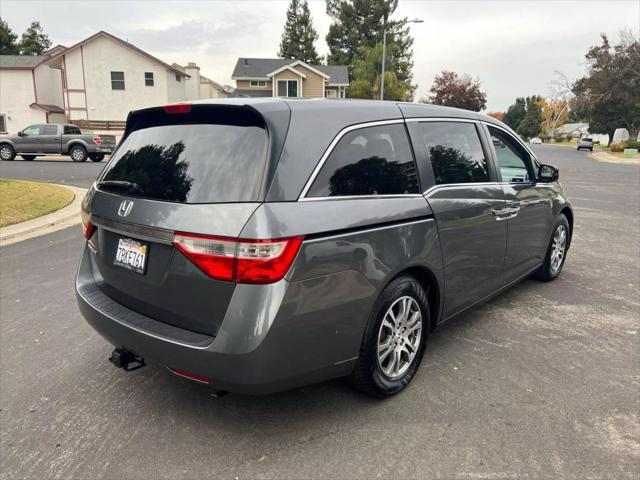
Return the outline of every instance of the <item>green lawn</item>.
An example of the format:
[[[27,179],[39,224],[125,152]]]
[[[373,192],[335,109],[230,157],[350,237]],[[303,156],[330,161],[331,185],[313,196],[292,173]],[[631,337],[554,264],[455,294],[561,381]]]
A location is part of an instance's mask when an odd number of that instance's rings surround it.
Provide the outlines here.
[[[73,193],[64,188],[50,184],[0,178],[0,227],[10,225],[32,219],[55,211],[71,203],[73,199]]]

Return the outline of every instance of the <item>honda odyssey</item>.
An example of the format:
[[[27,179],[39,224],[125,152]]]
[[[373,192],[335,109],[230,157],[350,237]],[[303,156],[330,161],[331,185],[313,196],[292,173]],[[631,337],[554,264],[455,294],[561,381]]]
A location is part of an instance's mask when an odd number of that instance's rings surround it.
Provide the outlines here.
[[[77,299],[85,319],[115,347],[110,360],[127,371],[149,363],[218,391],[263,394],[345,375],[363,392],[380,398],[392,395],[406,387],[417,372],[430,333],[439,324],[484,301],[529,275],[548,282],[560,274],[572,239],[573,213],[553,166],[543,165],[511,129],[491,117],[463,110],[427,105],[376,101],[255,99],[204,100],[141,110],[129,114],[124,136],[106,167],[82,202],[83,230],[86,242],[76,280]]]

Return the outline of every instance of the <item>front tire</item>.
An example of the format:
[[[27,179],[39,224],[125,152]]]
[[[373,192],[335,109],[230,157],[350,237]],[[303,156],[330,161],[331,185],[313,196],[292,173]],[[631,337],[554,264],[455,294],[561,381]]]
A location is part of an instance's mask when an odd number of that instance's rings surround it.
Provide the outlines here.
[[[551,281],[556,279],[561,273],[566,257],[569,244],[569,240],[571,233],[568,221],[564,214],[560,214],[557,219],[553,229],[544,263],[532,276],[541,281]]]
[[[417,371],[422,358],[429,333],[429,306],[426,292],[418,281],[413,276],[403,275],[390,282],[381,293],[373,307],[365,332],[358,360],[350,379],[355,388],[368,395],[379,398],[384,398],[397,394],[409,384]]]
[[[0,159],[4,161],[10,161],[14,160],[16,155],[15,151],[12,146],[7,144],[4,144],[0,146]]]
[[[81,146],[77,145],[75,146],[74,146],[70,149],[69,154],[71,158],[74,162],[85,162],[87,158],[87,152],[85,148]]]
[[[35,159],[37,157],[34,155],[21,155],[21,158],[26,161],[31,161]]]
[[[94,162],[100,162],[104,159],[105,155],[106,154],[92,154],[88,157]]]

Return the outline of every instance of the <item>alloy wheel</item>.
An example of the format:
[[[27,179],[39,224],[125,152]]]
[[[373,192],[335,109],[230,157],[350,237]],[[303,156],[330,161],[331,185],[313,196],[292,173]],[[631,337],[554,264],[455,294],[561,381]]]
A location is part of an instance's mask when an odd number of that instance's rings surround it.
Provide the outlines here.
[[[6,146],[2,146],[4,147],[0,148],[0,158],[3,160],[8,160],[10,157],[11,159],[12,152],[10,148]]]
[[[421,310],[416,300],[409,296],[403,296],[395,301],[388,309],[383,317],[378,335],[377,354],[378,365],[385,376],[392,380],[402,377],[411,365],[419,349],[422,333],[422,315]]]
[[[551,252],[551,256],[550,261],[551,265],[551,269],[554,273],[558,271],[562,265],[564,259],[566,248],[567,233],[566,229],[564,225],[559,225],[554,234]]]

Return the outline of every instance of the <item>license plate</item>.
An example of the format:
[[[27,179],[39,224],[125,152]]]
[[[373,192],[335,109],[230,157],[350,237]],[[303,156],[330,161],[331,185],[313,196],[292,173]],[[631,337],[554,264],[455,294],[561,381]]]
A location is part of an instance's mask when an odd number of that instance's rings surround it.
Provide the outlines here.
[[[149,250],[149,246],[147,243],[141,242],[126,238],[120,238],[118,244],[113,264],[117,266],[122,267],[140,274],[144,274],[145,272],[147,256]]]

